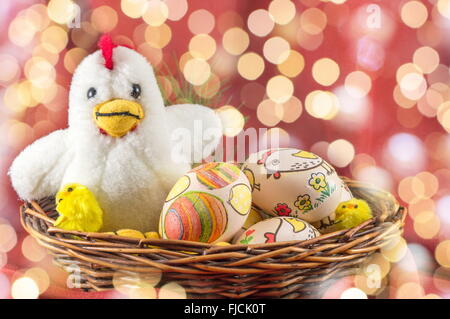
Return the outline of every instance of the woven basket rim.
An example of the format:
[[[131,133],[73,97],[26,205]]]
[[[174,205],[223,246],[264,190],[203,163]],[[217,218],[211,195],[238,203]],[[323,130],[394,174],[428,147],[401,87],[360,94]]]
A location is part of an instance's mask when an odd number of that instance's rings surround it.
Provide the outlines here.
[[[233,244],[225,246],[180,240],[156,239],[140,239],[101,233],[88,233],[63,230],[53,227],[54,218],[49,217],[49,198],[38,201],[26,202],[20,206],[21,223],[26,231],[54,255],[55,262],[64,268],[71,263],[75,263],[82,268],[86,289],[98,290],[111,289],[112,273],[119,271],[142,273],[162,272],[172,279],[195,285],[189,292],[204,297],[203,291],[230,298],[241,298],[247,296],[263,297],[276,296],[292,297],[299,294],[298,290],[279,288],[290,280],[299,285],[298,280],[305,281],[301,285],[301,291],[311,289],[312,282],[319,282],[354,271],[355,267],[359,266],[373,254],[391,243],[394,238],[401,236],[406,216],[406,209],[398,204],[392,194],[368,184],[344,178],[350,189],[361,191],[361,194],[374,197],[369,204],[376,205],[377,216],[353,228],[330,233],[305,241],[300,240],[262,244]],[[284,276],[290,279],[281,280],[278,288],[268,288],[266,283],[257,289],[242,280],[248,276],[267,280]],[[200,288],[206,279],[220,282],[219,288]],[[230,286],[236,276],[240,278],[240,287],[235,283]],[[296,273],[303,274],[303,277],[295,276]]]

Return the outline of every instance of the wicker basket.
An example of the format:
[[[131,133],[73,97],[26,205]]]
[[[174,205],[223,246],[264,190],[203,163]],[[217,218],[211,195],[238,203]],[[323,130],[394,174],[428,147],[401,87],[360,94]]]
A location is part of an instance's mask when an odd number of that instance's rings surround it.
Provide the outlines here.
[[[22,225],[38,242],[53,254],[55,263],[69,271],[73,265],[77,265],[81,281],[81,288],[88,290],[97,290],[113,289],[113,275],[121,272],[143,275],[162,271],[164,282],[175,281],[184,287],[189,298],[310,298],[319,297],[325,287],[336,279],[356,273],[369,256],[382,248],[401,235],[407,211],[400,206],[391,194],[362,183],[345,179],[354,196],[367,200],[376,217],[352,229],[331,233],[306,241],[295,241],[253,245],[216,246],[203,243],[173,240],[138,239],[123,237],[101,233],[85,233],[63,230],[52,227],[57,214],[54,209],[54,198],[48,198],[22,205],[20,209]]]

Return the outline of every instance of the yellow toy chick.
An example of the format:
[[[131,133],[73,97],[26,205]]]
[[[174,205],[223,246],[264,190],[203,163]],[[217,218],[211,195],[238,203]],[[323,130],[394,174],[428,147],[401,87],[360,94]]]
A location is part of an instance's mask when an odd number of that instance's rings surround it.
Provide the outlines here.
[[[56,209],[60,215],[55,222],[54,226],[66,230],[86,232],[95,232],[99,231],[103,224],[103,211],[100,206],[95,197],[88,188],[80,184],[72,183],[64,186],[56,195]]]
[[[357,226],[363,222],[373,217],[371,210],[367,202],[361,199],[354,198],[347,201],[340,203],[335,212],[336,213],[335,224],[337,230],[349,229]]]

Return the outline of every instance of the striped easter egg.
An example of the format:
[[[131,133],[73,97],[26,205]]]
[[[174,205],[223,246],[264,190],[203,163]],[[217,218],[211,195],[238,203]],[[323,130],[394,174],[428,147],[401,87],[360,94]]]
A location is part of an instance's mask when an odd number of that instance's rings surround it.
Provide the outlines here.
[[[225,187],[229,185],[238,179],[241,174],[239,167],[234,164],[222,162],[210,162],[212,163],[207,163],[196,168],[191,172],[195,172],[198,181],[205,186],[210,189],[217,189]]]
[[[190,191],[183,194],[173,201],[164,216],[162,223],[164,233],[163,237],[169,239],[197,241],[210,243],[218,239],[224,232],[227,226],[227,212],[221,199],[208,193],[194,191]]]

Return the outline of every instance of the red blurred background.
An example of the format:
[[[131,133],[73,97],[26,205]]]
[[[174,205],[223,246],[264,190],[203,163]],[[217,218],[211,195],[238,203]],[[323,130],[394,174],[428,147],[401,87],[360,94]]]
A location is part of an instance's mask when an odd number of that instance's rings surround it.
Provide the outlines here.
[[[0,9],[0,92],[1,171],[0,190],[0,298],[40,297],[55,298],[85,297],[90,298],[115,297],[109,293],[82,293],[65,288],[66,273],[53,266],[45,251],[22,230],[18,216],[19,201],[6,174],[13,158],[28,144],[54,130],[66,127],[68,90],[74,68],[84,56],[94,51],[99,34],[109,32],[117,43],[131,46],[146,56],[153,64],[168,103],[177,103],[189,98],[179,93],[172,78],[192,84],[194,97],[225,113],[230,125],[229,140],[243,129],[267,127],[269,133],[279,133],[283,145],[310,150],[322,156],[337,168],[340,174],[372,183],[392,192],[409,210],[403,241],[373,258],[383,271],[382,287],[375,289],[368,288],[358,276],[346,278],[324,293],[324,297],[359,297],[372,296],[380,298],[450,298],[450,85],[449,62],[450,0],[355,1],[286,0],[238,1],[165,0],[79,1],[63,0],[41,1],[4,1]],[[79,20],[76,14],[75,2],[80,9]]]

